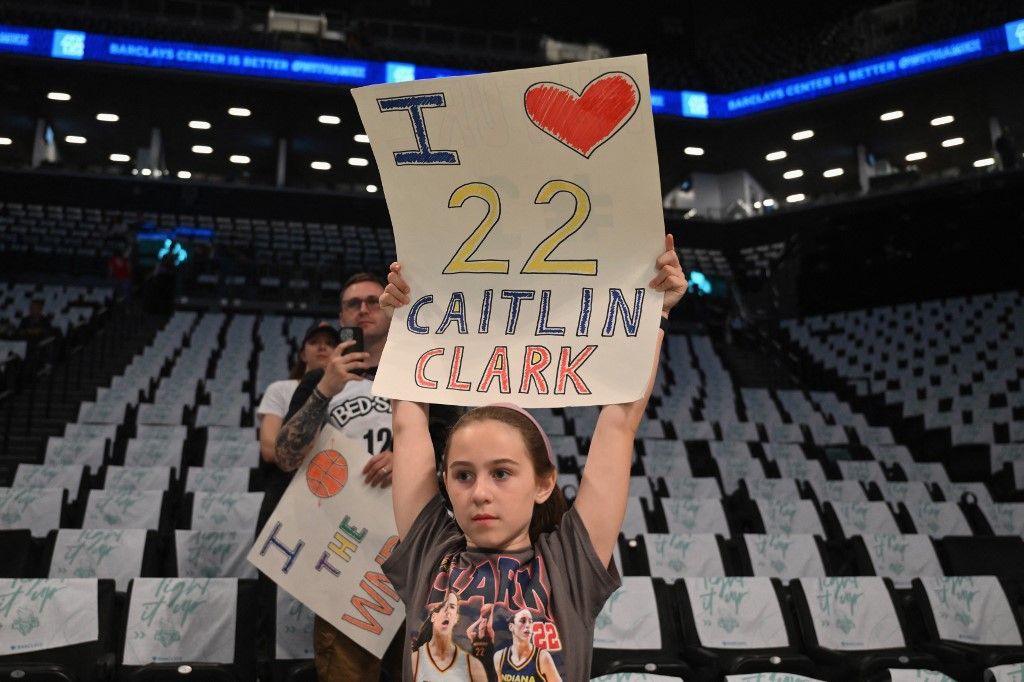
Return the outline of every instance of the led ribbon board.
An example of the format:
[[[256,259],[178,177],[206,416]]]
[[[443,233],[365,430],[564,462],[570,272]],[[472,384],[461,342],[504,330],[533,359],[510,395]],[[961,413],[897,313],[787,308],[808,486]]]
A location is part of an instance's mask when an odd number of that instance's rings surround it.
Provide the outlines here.
[[[476,72],[405,63],[332,58],[298,54],[114,36],[56,28],[48,29],[0,25],[0,53],[99,63],[121,64],[308,82],[357,86],[471,74]],[[651,104],[654,114],[691,118],[728,119],[773,109],[1024,49],[1024,19],[984,30],[829,69],[727,94],[682,90],[651,90]]]

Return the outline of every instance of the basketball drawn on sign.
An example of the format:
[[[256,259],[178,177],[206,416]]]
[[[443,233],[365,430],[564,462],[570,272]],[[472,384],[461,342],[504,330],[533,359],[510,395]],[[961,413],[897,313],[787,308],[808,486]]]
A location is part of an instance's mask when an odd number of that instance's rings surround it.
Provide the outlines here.
[[[340,492],[346,484],[348,476],[348,468],[346,459],[336,450],[324,450],[314,455],[306,474],[307,485],[310,491],[316,496],[322,498],[332,497]]]
[[[622,72],[610,72],[597,77],[585,86],[580,94],[566,86],[551,82],[542,82],[531,85],[525,92],[524,103],[527,115],[533,124],[541,130],[584,157],[589,158],[594,151],[618,132],[632,117],[638,107],[640,99],[639,87],[631,76]]]

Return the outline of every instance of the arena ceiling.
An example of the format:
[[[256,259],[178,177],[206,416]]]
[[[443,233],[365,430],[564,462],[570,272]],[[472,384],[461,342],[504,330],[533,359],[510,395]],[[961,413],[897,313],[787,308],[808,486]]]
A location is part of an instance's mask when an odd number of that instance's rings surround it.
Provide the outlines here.
[[[0,146],[0,166],[28,167],[38,120],[50,121],[59,151],[60,169],[130,175],[140,149],[149,148],[154,127],[161,131],[164,167],[170,174],[159,181],[240,183],[272,186],[276,183],[280,140],[287,140],[286,186],[359,193],[380,185],[369,146],[355,137],[363,132],[350,94],[342,88],[9,57],[0,59],[5,78],[0,86],[0,138],[9,138],[12,143]],[[990,172],[992,167],[974,168],[975,161],[993,157],[990,123],[994,116],[1024,143],[1024,98],[1016,87],[1024,75],[1024,57],[1013,54],[733,121],[707,121],[657,117],[656,126],[663,194],[679,186],[694,172],[721,173],[744,169],[781,203],[786,196],[802,193],[810,200],[842,199],[858,193],[857,148],[860,144],[877,159],[889,161],[895,169],[932,177]],[[904,112],[900,119],[884,122],[878,117],[895,109]],[[250,110],[249,117],[230,116],[227,111],[236,106]],[[48,100],[48,92],[68,93],[70,101]],[[813,137],[795,142],[792,134],[812,129]],[[784,150],[787,158],[770,162],[765,155]],[[953,116],[953,121],[940,126],[930,125],[934,118]],[[96,120],[99,113],[117,114],[117,122]],[[960,137],[964,143],[944,148],[942,141]],[[128,155],[128,163],[111,162],[111,154]],[[209,129],[190,128],[189,121],[206,121]],[[686,147],[700,147],[703,156],[686,155]],[[907,155],[924,151],[926,158],[908,162]],[[843,174],[825,178],[824,171],[841,167]],[[337,117],[337,124],[320,123],[322,115]],[[69,136],[85,137],[85,144],[68,143]],[[248,156],[248,164],[232,163],[232,157]],[[366,166],[351,165],[350,159],[367,159]],[[210,147],[211,153],[196,153],[196,146]],[[800,178],[786,179],[792,171],[803,171]],[[177,178],[181,170],[192,174],[187,180]]]

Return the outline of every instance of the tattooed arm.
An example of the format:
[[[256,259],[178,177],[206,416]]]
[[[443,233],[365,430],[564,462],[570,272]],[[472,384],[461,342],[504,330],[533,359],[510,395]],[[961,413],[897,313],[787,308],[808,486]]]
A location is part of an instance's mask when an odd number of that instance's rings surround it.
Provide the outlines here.
[[[287,418],[278,434],[274,452],[274,460],[278,467],[285,471],[293,471],[299,468],[323,425],[331,398],[341,392],[349,381],[362,381],[366,379],[356,372],[367,370],[367,353],[344,353],[355,341],[349,340],[336,347],[326,368],[317,374],[309,373],[297,390],[290,409],[294,408],[295,400],[301,400],[300,388],[310,391],[301,407]],[[306,379],[311,383],[315,382],[314,387],[310,388]]]
[[[298,469],[316,438],[325,419],[329,401],[323,399],[314,392],[292,418],[282,426],[278,434],[274,455],[274,461],[283,471],[293,471]]]

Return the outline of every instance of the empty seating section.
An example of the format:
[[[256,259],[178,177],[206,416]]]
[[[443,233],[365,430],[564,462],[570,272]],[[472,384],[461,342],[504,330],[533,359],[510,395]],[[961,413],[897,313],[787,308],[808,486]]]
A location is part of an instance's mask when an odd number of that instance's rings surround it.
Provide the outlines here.
[[[654,395],[636,441],[624,526],[613,559],[624,581],[596,619],[593,677],[608,680],[952,680],[1010,679],[1024,662],[1024,446],[1020,384],[1024,373],[1021,296],[1010,293],[785,322],[784,329],[801,352],[849,384],[851,390],[752,388],[738,385],[711,337],[670,334]],[[128,641],[106,642],[117,654],[122,675],[158,661],[153,642],[173,641],[173,660],[222,665],[247,679],[256,668],[276,680],[294,662],[311,658],[311,613],[280,592],[275,614],[259,614],[268,629],[253,655],[252,568],[245,560],[263,493],[253,409],[268,383],[284,377],[309,318],[177,312],[150,345],[79,410],[77,422],[49,441],[37,461],[22,463],[0,491],[0,543],[25,549],[1,558],[1,575],[36,580],[30,589],[73,584],[68,597],[103,609],[105,589],[125,594]],[[583,407],[533,411],[550,436],[559,464],[558,483],[570,500],[575,497],[599,410]],[[140,602],[186,597],[190,593],[208,595],[213,608],[172,632],[139,615]],[[898,414],[862,401],[873,397],[899,407]],[[906,428],[907,419],[922,421],[922,438]],[[965,466],[958,459],[978,457],[984,466]],[[954,428],[981,426],[968,437]],[[64,642],[54,655],[83,643]]]
[[[182,267],[188,273],[181,293],[197,296],[248,296],[256,292],[262,300],[293,298],[298,290],[308,298],[311,288],[326,302],[333,303],[340,289],[339,276],[359,271],[384,272],[395,259],[395,246],[391,233],[373,226],[278,220],[259,218],[168,213],[0,202],[0,262],[38,270],[106,276],[107,258],[139,239],[178,239],[190,254]],[[62,312],[71,319],[82,313],[73,308]]]
[[[21,387],[43,367],[61,357],[65,346],[63,339],[76,339],[99,321],[114,297],[111,287],[94,286],[17,283],[0,281],[0,393],[16,390]],[[41,302],[46,323],[34,323],[31,330],[21,328],[22,321],[28,317],[33,301]],[[2,233],[0,235],[0,261],[4,250]],[[0,233],[5,228],[0,216]],[[0,267],[0,272],[12,271]]]
[[[43,313],[49,316],[50,323],[63,334],[67,334],[72,328],[88,322],[93,318],[98,309],[110,303],[114,293],[110,287],[105,287],[70,285],[43,285],[0,282],[0,327],[17,327],[21,320],[28,315],[31,301],[38,300],[42,302]],[[7,351],[18,354],[12,346],[0,345],[0,362],[4,359]]]
[[[266,670],[288,671],[281,662],[311,659],[312,614],[282,591],[277,597],[278,614],[254,614],[254,567],[245,560],[254,539],[263,486],[254,410],[266,385],[285,375],[304,330],[314,321],[308,318],[178,312],[169,318],[149,345],[79,407],[76,421],[65,426],[63,435],[49,438],[36,460],[19,462],[0,488],[0,546],[17,554],[0,560],[0,575],[27,595],[52,591],[74,600],[61,608],[100,610],[100,617],[127,618],[128,636],[102,643],[118,660],[122,677],[143,666],[183,662],[221,667],[246,679],[255,679],[258,660]],[[35,660],[78,665],[80,642],[47,636],[0,639],[0,671],[20,669]],[[114,590],[126,594],[127,610],[114,614],[102,596]],[[28,628],[21,621],[11,627],[18,605],[0,619],[7,634]],[[156,618],[138,611],[155,602],[167,603],[168,613]],[[259,634],[259,656],[255,653],[257,621],[280,630]],[[205,603],[184,623],[169,616]],[[24,607],[21,618],[42,618]],[[95,629],[84,628],[87,638],[96,639]]]

